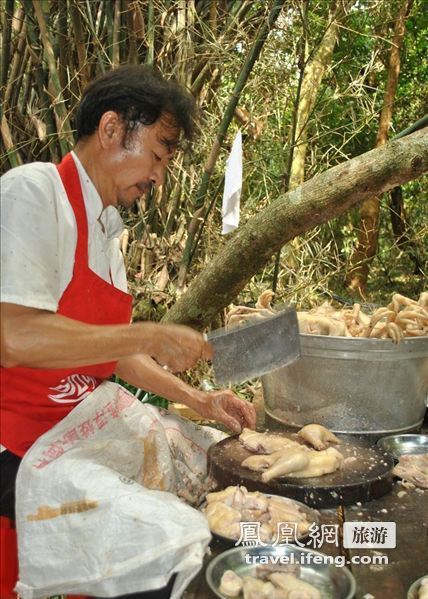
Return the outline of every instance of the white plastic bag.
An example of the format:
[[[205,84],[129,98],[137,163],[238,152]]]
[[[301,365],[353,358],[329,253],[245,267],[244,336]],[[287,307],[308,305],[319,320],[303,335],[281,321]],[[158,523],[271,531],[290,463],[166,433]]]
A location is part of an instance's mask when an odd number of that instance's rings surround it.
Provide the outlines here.
[[[164,587],[173,573],[177,573],[171,597],[178,598],[202,565],[203,556],[210,539],[210,533],[204,516],[178,498],[176,493],[196,501],[206,482],[206,452],[209,446],[224,437],[224,433],[208,427],[200,427],[191,422],[140,402],[123,388],[110,382],[101,385],[75,408],[68,416],[38,440],[25,455],[18,472],[16,487],[16,511],[19,557],[19,580],[15,590],[25,599],[35,599],[51,595],[72,593],[107,597]]]

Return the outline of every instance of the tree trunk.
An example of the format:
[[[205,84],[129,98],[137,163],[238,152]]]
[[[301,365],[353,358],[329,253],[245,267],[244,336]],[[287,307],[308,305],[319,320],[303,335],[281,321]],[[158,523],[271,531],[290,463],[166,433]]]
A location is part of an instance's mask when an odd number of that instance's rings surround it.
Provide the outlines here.
[[[164,321],[169,322],[186,323],[198,328],[207,325],[220,310],[228,305],[245,286],[248,281],[267,264],[273,254],[297,235],[301,235],[310,229],[342,214],[358,203],[416,178],[428,172],[428,127],[402,139],[390,142],[384,146],[336,166],[304,183],[293,191],[281,196],[240,228],[213,261],[194,280],[187,291],[166,315]]]
[[[390,201],[389,206],[393,233],[398,248],[408,250],[408,254],[415,266],[414,275],[423,275],[423,260],[416,242],[410,237],[409,230],[408,220],[404,206],[403,195],[401,186],[393,188],[390,194]]]
[[[380,202],[378,196],[373,196],[366,199],[363,203],[360,214],[360,229],[355,251],[352,257],[350,271],[348,278],[348,287],[350,291],[365,296],[370,265],[377,251],[379,232],[379,224]],[[388,76],[383,105],[375,146],[376,148],[386,143],[392,116],[393,105],[397,87],[400,68],[400,52],[405,32],[405,22],[413,0],[404,0],[396,20],[389,61]]]
[[[289,189],[293,189],[304,182],[304,171],[307,148],[308,130],[308,123],[312,115],[322,80],[332,60],[333,52],[338,36],[339,23],[345,17],[345,9],[355,2],[346,2],[346,7],[341,3],[335,14],[331,16],[331,21],[327,28],[319,46],[316,50],[312,58],[305,67],[299,100],[295,134],[296,144],[293,155],[289,181]]]

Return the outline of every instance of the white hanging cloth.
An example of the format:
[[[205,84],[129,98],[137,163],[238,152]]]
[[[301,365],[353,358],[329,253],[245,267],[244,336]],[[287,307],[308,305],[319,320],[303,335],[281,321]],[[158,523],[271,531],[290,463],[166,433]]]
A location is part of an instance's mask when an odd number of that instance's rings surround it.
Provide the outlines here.
[[[240,129],[233,142],[231,151],[226,165],[225,180],[222,207],[222,234],[226,234],[231,232],[238,227],[240,214],[240,198],[242,187],[242,172],[243,168],[242,161],[242,135]]]

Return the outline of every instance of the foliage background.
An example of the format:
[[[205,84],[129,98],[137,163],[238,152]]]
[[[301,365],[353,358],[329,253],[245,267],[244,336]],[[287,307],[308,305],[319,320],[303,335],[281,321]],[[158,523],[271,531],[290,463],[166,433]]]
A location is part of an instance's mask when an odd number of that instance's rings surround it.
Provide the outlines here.
[[[73,113],[82,89],[89,80],[110,67],[129,62],[155,64],[165,75],[176,77],[194,92],[201,110],[202,122],[197,142],[178,154],[165,187],[150,197],[140,201],[133,212],[122,215],[130,235],[123,242],[130,284],[135,298],[135,318],[160,319],[187,285],[226,241],[220,234],[222,184],[227,153],[237,129],[244,128],[244,186],[241,199],[241,218],[243,223],[284,191],[292,121],[299,76],[299,55],[303,40],[307,61],[314,54],[330,24],[333,3],[323,0],[286,0],[239,99],[240,114],[230,124],[209,184],[205,205],[213,209],[204,215],[204,227],[186,279],[178,278],[195,198],[206,161],[244,61],[272,7],[274,1],[220,0],[5,0],[2,21],[2,56],[1,171],[32,160],[59,160],[73,145]],[[387,75],[387,61],[394,23],[400,4],[397,0],[360,0],[348,3],[346,20],[340,26],[338,40],[307,125],[309,140],[305,166],[306,178],[373,148]],[[284,247],[279,258],[278,301],[292,300],[301,308],[319,303],[330,293],[349,298],[345,281],[359,226],[359,210],[355,209]],[[410,242],[398,245],[392,229],[388,195],[382,198],[378,251],[371,267],[366,301],[383,304],[396,290],[415,298],[426,285],[427,259],[427,178],[409,183],[402,189]],[[390,137],[428,113],[428,12],[425,0],[414,0],[408,19]],[[253,303],[260,291],[272,287],[275,259],[249,283],[237,302]],[[411,253],[416,251],[422,268],[416,275]]]

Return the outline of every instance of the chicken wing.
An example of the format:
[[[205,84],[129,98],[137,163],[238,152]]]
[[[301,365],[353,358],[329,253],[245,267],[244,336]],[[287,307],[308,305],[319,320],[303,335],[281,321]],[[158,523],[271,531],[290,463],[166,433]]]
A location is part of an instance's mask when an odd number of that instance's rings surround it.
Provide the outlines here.
[[[315,424],[308,424],[301,429],[298,433],[298,436],[318,450],[323,450],[327,448],[329,443],[340,444],[340,440],[330,431],[321,425]]]

